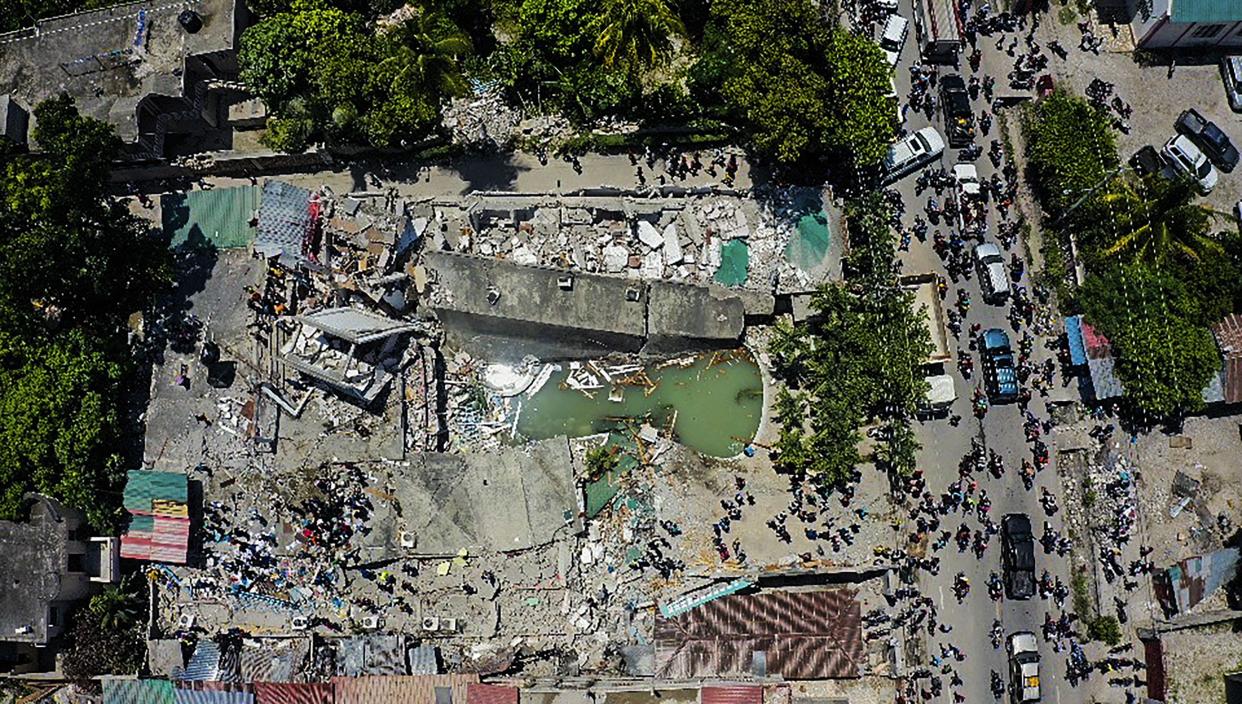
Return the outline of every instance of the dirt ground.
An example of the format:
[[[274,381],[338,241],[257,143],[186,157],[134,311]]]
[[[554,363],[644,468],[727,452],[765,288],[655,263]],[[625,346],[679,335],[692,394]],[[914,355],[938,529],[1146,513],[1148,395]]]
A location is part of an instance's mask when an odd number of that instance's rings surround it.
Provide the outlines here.
[[[1224,675],[1242,670],[1242,633],[1233,632],[1227,624],[1171,633],[1163,635],[1165,668],[1167,675],[1167,699],[1170,704],[1212,704],[1225,702]]]
[[[1188,419],[1178,437],[1155,433],[1140,438],[1136,448],[1136,457],[1142,478],[1141,507],[1146,533],[1144,542],[1154,548],[1151,558],[1159,569],[1181,559],[1220,547],[1222,538],[1216,518],[1223,514],[1236,526],[1242,518],[1242,470],[1236,462],[1242,454],[1242,414],[1215,418],[1197,417]],[[1196,499],[1174,518],[1169,515],[1175,501],[1172,495],[1172,483],[1178,470],[1201,483]],[[1190,448],[1170,447],[1186,443],[1180,438],[1189,438]]]

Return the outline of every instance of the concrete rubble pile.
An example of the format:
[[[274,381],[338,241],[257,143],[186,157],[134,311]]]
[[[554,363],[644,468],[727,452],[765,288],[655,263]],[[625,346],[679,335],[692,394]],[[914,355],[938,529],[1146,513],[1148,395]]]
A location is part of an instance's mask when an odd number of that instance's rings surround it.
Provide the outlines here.
[[[723,250],[731,242],[743,243],[748,250],[747,276],[741,286],[759,290],[807,290],[819,279],[787,261],[785,250],[796,230],[798,215],[789,209],[737,196],[687,193],[679,196],[642,198],[629,196],[475,194],[459,199],[431,199],[414,205],[414,213],[428,213],[430,247],[507,259],[522,265],[535,265],[691,283],[713,282],[723,261]]]
[[[441,123],[450,132],[452,143],[472,146],[485,145],[498,148],[512,144],[523,116],[516,108],[508,104],[500,90],[494,87],[484,87],[481,91],[469,97],[452,99],[444,110]]]

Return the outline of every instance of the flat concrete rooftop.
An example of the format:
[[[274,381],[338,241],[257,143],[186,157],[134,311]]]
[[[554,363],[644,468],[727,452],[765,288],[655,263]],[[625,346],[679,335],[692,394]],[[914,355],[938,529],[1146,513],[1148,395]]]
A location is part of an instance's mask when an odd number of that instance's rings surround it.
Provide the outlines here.
[[[39,21],[37,26],[0,36],[0,94],[10,94],[30,110],[38,103],[63,92],[73,96],[81,113],[113,124],[119,137],[127,142],[135,142],[144,126],[139,126],[138,107],[148,96],[182,98],[186,57],[232,51],[242,28],[240,22],[245,11],[238,0],[183,0],[179,2],[136,2]],[[177,21],[178,14],[187,9],[195,11],[203,22],[198,32],[188,33]],[[153,114],[163,111],[153,104]],[[232,63],[231,57],[221,63]]]

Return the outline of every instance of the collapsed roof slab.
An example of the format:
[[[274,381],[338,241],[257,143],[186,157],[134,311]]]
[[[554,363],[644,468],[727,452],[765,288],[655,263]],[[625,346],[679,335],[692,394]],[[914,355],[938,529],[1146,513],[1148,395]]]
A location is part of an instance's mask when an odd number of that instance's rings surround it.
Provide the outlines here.
[[[425,264],[437,279],[439,296],[431,306],[445,326],[451,345],[494,356],[531,353],[546,359],[588,356],[611,351],[636,352],[644,345],[646,330],[646,285],[623,278],[534,266],[524,266],[497,259],[439,251],[427,254]]]
[[[525,550],[581,531],[578,496],[575,488],[573,465],[567,438],[563,436],[496,453],[456,455],[428,453],[411,456],[408,467],[393,470],[392,485],[408,530],[415,536],[414,553],[425,555],[454,555],[461,549],[482,548],[500,551]]]

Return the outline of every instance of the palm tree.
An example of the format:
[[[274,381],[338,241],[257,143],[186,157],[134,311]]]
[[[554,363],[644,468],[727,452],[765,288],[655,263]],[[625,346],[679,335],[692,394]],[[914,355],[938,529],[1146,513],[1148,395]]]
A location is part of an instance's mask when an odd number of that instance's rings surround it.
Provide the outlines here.
[[[1123,234],[1101,253],[1106,257],[1128,253],[1135,259],[1158,263],[1173,255],[1182,256],[1197,262],[1204,253],[1220,253],[1222,246],[1208,235],[1213,221],[1227,216],[1195,201],[1196,194],[1192,183],[1187,179],[1167,180],[1159,176],[1149,176],[1136,183],[1123,179],[1118,180],[1119,188],[1100,197],[1101,203],[1117,213],[1116,220]]]
[[[595,52],[609,68],[623,66],[633,72],[661,63],[672,50],[672,36],[686,34],[683,23],[664,0],[604,0],[604,25],[596,41]]]
[[[381,62],[381,68],[394,70],[393,86],[406,91],[436,89],[449,96],[462,96],[468,92],[468,85],[461,72],[460,58],[473,50],[469,38],[446,17],[436,12],[421,11],[392,31],[391,36],[397,45],[388,58]]]
[[[88,609],[99,618],[99,623],[103,628],[113,630],[123,630],[135,624],[139,616],[139,604],[137,596],[131,589],[128,576],[118,584],[109,585],[89,600]]]

